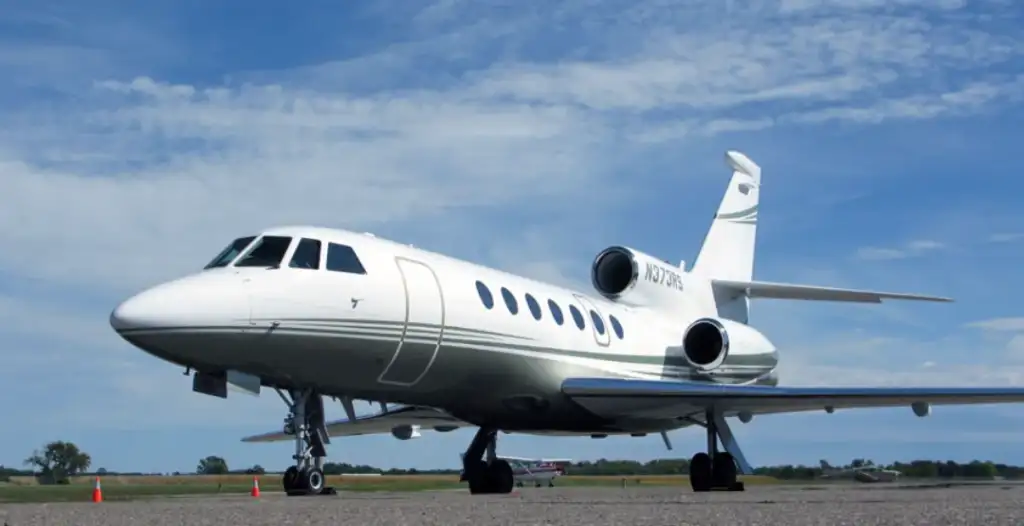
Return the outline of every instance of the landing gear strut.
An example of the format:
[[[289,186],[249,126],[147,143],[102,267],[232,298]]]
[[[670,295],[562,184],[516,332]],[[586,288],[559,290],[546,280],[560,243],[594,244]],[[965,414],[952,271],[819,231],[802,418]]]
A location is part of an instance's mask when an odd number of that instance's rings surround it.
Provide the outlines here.
[[[293,390],[286,396],[281,390],[276,391],[290,408],[289,413],[284,422],[284,434],[295,435],[295,453],[292,457],[296,463],[285,471],[282,481],[283,488],[289,496],[299,495],[334,494],[333,488],[326,487],[323,469],[326,456],[326,446],[330,441],[325,424],[322,397],[311,390]]]
[[[705,421],[703,425],[707,431],[707,452],[696,453],[690,460],[690,481],[694,492],[705,492],[713,490],[744,491],[744,484],[737,480],[738,471],[749,475],[752,471],[722,414],[709,409],[705,414]],[[726,451],[718,452],[718,439]]]
[[[463,457],[463,473],[462,480],[467,480],[471,494],[506,494],[511,493],[515,484],[513,470],[507,461],[496,457],[496,449],[497,429],[481,427],[478,431]]]

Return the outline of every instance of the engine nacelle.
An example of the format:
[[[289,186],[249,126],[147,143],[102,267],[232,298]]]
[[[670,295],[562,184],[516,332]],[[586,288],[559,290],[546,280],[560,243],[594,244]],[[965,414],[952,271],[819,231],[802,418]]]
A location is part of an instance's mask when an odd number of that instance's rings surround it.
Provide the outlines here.
[[[688,326],[683,335],[682,349],[686,361],[694,368],[701,371],[712,371],[729,362],[731,356],[735,355],[734,349],[742,349],[742,356],[763,356],[765,368],[774,368],[777,362],[775,348],[765,336],[758,331],[746,325],[731,320],[707,317],[696,320]]]
[[[420,437],[420,425],[399,425],[391,428],[391,433],[396,439],[403,440],[407,440]]]
[[[592,265],[592,285],[597,292],[607,299],[629,305],[647,307],[676,305],[682,300],[681,296],[684,286],[686,273],[680,268],[663,262],[651,256],[627,247],[613,246],[599,252]]]

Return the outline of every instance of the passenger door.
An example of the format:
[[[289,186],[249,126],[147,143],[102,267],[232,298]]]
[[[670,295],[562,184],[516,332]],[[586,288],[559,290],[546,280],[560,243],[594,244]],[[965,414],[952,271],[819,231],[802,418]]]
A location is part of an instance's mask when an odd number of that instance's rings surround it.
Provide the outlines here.
[[[406,299],[405,324],[399,345],[394,356],[377,381],[383,383],[406,386],[414,386],[425,376],[436,359],[442,341],[445,319],[445,307],[443,294],[440,283],[433,269],[426,262],[396,256],[395,261],[400,273]]]

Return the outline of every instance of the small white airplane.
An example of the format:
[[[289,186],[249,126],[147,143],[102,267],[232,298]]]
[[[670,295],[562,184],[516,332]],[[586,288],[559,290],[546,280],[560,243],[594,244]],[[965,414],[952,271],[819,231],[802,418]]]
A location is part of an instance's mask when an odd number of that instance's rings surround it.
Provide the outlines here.
[[[822,478],[835,479],[850,479],[864,483],[893,482],[903,475],[900,471],[882,468],[877,466],[870,462],[862,466],[848,468],[848,469],[832,467],[826,460],[821,460]]]
[[[614,245],[599,252],[590,269],[595,295],[567,289],[369,235],[336,229],[305,227],[275,228],[236,239],[199,272],[147,289],[119,304],[110,315],[110,324],[128,342],[157,357],[194,371],[193,391],[226,399],[229,386],[258,396],[262,386],[274,388],[290,409],[283,430],[242,439],[249,442],[292,440],[295,444],[294,463],[282,478],[288,494],[326,492],[322,468],[331,437],[389,432],[400,440],[418,437],[420,428],[447,431],[463,427],[479,428],[464,455],[464,468],[471,494],[510,493],[515,483],[512,466],[496,454],[497,432],[584,436],[660,434],[670,450],[667,431],[695,425],[706,429],[707,448],[691,457],[690,480],[695,492],[720,488],[743,489],[736,475],[753,471],[726,421],[731,416],[746,424],[756,415],[844,408],[911,406],[918,417],[930,414],[930,404],[1018,403],[1024,401],[1024,387],[778,387],[779,352],[767,337],[747,323],[751,298],[879,303],[884,299],[951,301],[945,298],[755,281],[753,275],[761,168],[744,155],[732,150],[725,155],[733,176],[691,270],[676,266],[632,248]],[[328,424],[324,417],[324,398],[339,399],[349,419]],[[352,400],[381,402],[383,412],[357,418]]]
[[[520,457],[500,456],[499,458],[508,461],[512,465],[515,482],[517,486],[522,487],[526,484],[532,484],[536,487],[546,486],[554,487],[554,479],[565,474],[564,465],[571,463],[571,459],[533,459]]]

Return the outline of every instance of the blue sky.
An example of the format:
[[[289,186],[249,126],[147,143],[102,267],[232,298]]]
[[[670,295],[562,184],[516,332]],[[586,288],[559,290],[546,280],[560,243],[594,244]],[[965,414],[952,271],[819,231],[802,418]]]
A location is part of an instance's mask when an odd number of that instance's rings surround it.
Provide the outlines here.
[[[626,244],[663,258],[692,260],[728,179],[722,152],[737,147],[764,167],[756,278],[760,279],[950,295],[957,303],[866,306],[758,302],[751,320],[782,348],[782,382],[789,384],[930,385],[1024,385],[1024,309],[1019,304],[1024,237],[1019,126],[1024,92],[1024,10],[1007,0],[781,0],[475,1],[249,2],[244,10],[216,2],[41,2],[8,4],[0,12],[0,232],[0,392],[5,419],[20,430],[0,435],[0,464],[17,465],[37,446],[54,439],[72,439],[93,455],[96,468],[157,471],[191,470],[205,454],[222,454],[232,466],[286,466],[289,444],[241,445],[239,437],[279,427],[285,408],[275,396],[221,400],[193,394],[182,372],[133,349],[110,331],[106,316],[119,300],[146,286],[198,269],[232,238],[272,225],[306,223],[361,229],[541,279],[586,288],[591,257],[610,244]],[[1023,463],[1024,409],[998,407],[936,408],[931,418],[916,419],[908,408],[763,417],[736,427],[753,464],[930,457]],[[689,456],[703,445],[699,429],[672,433],[676,451],[666,452],[658,438],[585,439],[502,437],[503,453],[580,458]],[[333,460],[389,466],[452,467],[472,435],[467,431],[400,442],[388,436],[341,439],[331,450]]]

